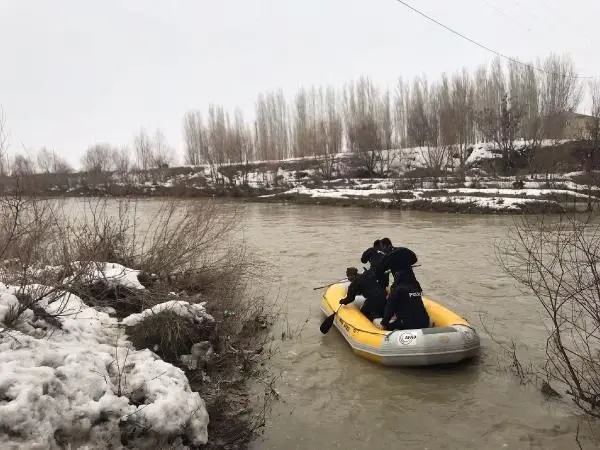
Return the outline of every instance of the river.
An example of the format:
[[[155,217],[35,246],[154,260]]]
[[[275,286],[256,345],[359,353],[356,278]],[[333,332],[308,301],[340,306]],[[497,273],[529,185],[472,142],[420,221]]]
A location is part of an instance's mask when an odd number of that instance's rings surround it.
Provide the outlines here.
[[[292,205],[248,204],[245,208],[245,238],[276,266],[281,275],[283,289],[280,295],[286,298],[289,328],[296,331],[309,319],[299,338],[279,343],[279,352],[271,361],[271,369],[278,378],[276,386],[282,400],[275,402],[263,436],[254,443],[254,449],[361,449],[384,448],[427,449],[557,449],[574,448],[577,421],[569,404],[546,400],[533,386],[523,386],[509,373],[496,345],[482,329],[482,321],[491,329],[496,340],[507,343],[512,339],[523,344],[520,349],[527,361],[540,361],[547,335],[536,300],[520,292],[511,278],[502,272],[496,259],[494,242],[505,237],[513,218],[505,216],[476,216],[382,210]],[[323,318],[319,309],[320,292],[311,288],[344,277],[347,265],[360,267],[360,255],[376,238],[389,236],[394,244],[408,246],[418,254],[420,265],[416,273],[426,293],[467,318],[481,332],[482,355],[476,362],[447,369],[409,369],[380,367],[353,354],[336,328],[323,336],[318,328]]]
[[[578,420],[568,401],[547,400],[531,385],[523,385],[505,369],[507,362],[482,327],[482,317],[498,340],[507,343],[512,339],[519,343],[526,362],[542,359],[547,335],[536,300],[519,291],[512,279],[501,271],[495,255],[494,241],[504,238],[513,219],[508,216],[479,216],[317,206],[245,203],[241,205],[243,212],[243,235],[247,243],[273,265],[280,280],[280,291],[273,290],[272,295],[285,303],[287,319],[276,325],[275,334],[292,331],[296,338],[276,342],[277,352],[269,362],[269,370],[277,378],[275,386],[281,398],[274,402],[263,435],[252,444],[253,449],[361,449],[384,448],[423,449],[576,449],[575,436]],[[417,253],[421,265],[416,271],[425,293],[468,319],[481,332],[482,356],[475,362],[445,369],[385,368],[355,356],[335,327],[323,336],[318,329],[323,317],[319,309],[320,291],[313,291],[313,287],[344,277],[347,266],[360,267],[360,255],[375,239],[389,236],[394,244],[408,246]],[[151,218],[159,200],[143,200],[138,207],[138,213]]]

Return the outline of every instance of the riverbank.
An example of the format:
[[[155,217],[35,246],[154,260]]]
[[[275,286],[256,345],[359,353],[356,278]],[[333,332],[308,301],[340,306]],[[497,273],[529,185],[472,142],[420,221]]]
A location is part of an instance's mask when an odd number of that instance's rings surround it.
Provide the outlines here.
[[[469,149],[463,176],[459,176],[460,162],[447,152],[443,166],[431,168],[432,148],[417,148],[381,151],[370,156],[378,163],[377,174],[372,166],[368,171],[360,154],[344,153],[277,161],[262,161],[239,164],[203,165],[153,169],[143,171],[58,174],[32,174],[18,178],[5,177],[2,185],[5,191],[54,197],[107,197],[234,198],[247,201],[353,206],[477,214],[550,213],[586,210],[600,199],[600,173],[580,171],[581,143],[573,142],[557,143],[547,142],[533,153],[527,153],[527,143],[521,143],[515,152],[514,159],[524,164],[530,160],[536,162],[537,172],[531,167],[516,168],[511,176],[498,176],[499,153],[492,144],[478,144]],[[552,170],[542,164],[550,159]]]
[[[513,178],[480,178],[461,183],[453,181],[419,180],[420,186],[437,186],[408,188],[406,179],[342,179],[322,181],[316,185],[312,183],[296,183],[293,188],[286,187],[217,186],[182,186],[169,183],[146,185],[126,185],[118,184],[102,186],[74,188],[68,191],[55,190],[44,194],[50,197],[175,198],[229,198],[253,202],[284,203],[323,205],[346,207],[351,206],[432,212],[476,214],[549,214],[570,211],[583,211],[600,200],[600,187],[579,184],[566,177],[557,177],[550,181],[525,178],[517,180]]]
[[[57,448],[73,445],[124,448],[244,448],[264,425],[273,389],[257,400],[249,394],[253,379],[270,385],[263,364],[270,356],[267,343],[271,325],[276,315],[273,303],[265,303],[262,292],[251,290],[247,283],[255,271],[267,268],[238,245],[223,246],[232,230],[233,215],[207,203],[201,208],[162,205],[147,229],[136,225],[135,202],[119,202],[118,211],[111,211],[102,200],[90,201],[89,208],[95,213],[73,221],[59,210],[33,200],[22,200],[3,210],[5,223],[18,223],[18,233],[1,234],[0,300],[0,439],[15,449],[36,447]]]

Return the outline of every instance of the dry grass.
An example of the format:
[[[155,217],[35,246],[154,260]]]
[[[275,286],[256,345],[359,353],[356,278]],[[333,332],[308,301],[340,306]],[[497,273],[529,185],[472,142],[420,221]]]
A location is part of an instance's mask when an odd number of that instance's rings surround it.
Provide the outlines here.
[[[192,344],[210,340],[212,332],[212,328],[209,323],[202,327],[192,321],[184,319],[173,311],[166,310],[150,316],[135,326],[127,327],[127,335],[136,348],[147,348],[152,350],[164,360],[174,364],[180,364],[180,356],[190,354]]]
[[[5,325],[17,324],[23,311],[30,309],[51,325],[60,326],[59,313],[50,317],[40,305],[41,300],[69,291],[79,296],[91,307],[111,307],[117,317],[136,313],[170,299],[207,303],[207,309],[215,319],[214,326],[199,326],[171,311],[163,311],[126,330],[136,348],[148,348],[170,362],[180,366],[182,355],[189,354],[193,343],[211,341],[215,353],[214,362],[205,371],[185,369],[191,384],[206,399],[211,419],[209,448],[221,448],[232,443],[242,448],[265,421],[269,392],[265,392],[264,405],[257,410],[246,404],[243,414],[238,406],[247,395],[249,377],[263,377],[260,364],[271,355],[265,348],[270,326],[276,313],[275,307],[265,301],[258,279],[269,280],[269,268],[234,237],[240,222],[236,207],[209,201],[187,204],[173,200],[159,205],[150,222],[139,217],[137,200],[110,201],[102,199],[86,200],[83,213],[75,215],[59,202],[39,200],[18,195],[0,199],[0,269],[3,281],[25,287],[34,282],[48,287],[19,296],[20,305],[13,310]],[[101,262],[117,263],[141,271],[139,279],[147,289],[140,291],[112,286],[103,278],[91,283],[86,278],[87,271]]]

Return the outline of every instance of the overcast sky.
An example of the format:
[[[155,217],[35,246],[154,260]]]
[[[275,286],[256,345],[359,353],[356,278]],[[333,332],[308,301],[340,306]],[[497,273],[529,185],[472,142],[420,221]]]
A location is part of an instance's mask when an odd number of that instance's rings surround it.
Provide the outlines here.
[[[445,31],[393,0],[0,0],[0,104],[4,110],[13,153],[24,147],[33,152],[44,145],[65,155],[78,167],[81,154],[91,144],[104,141],[116,145],[130,145],[134,134],[142,127],[162,130],[171,144],[182,152],[182,118],[189,109],[204,109],[211,102],[251,112],[258,92],[280,87],[289,95],[302,85],[331,83],[337,86],[364,73],[382,85],[394,83],[399,75],[409,79],[421,73],[433,77],[465,67],[471,69],[492,59],[493,55]],[[463,33],[501,52],[525,60],[547,55],[551,51],[571,54],[581,75],[600,75],[600,38],[597,34],[600,1],[588,0],[406,0],[414,6]]]

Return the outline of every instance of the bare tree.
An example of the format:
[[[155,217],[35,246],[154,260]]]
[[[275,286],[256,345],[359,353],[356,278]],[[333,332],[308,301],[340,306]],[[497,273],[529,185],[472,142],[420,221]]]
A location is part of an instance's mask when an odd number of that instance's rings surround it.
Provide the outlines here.
[[[37,152],[36,158],[37,162],[37,166],[42,173],[52,173],[53,170],[54,152],[49,150],[44,147]]]
[[[68,173],[72,171],[70,164],[62,157],[56,153],[56,151],[48,149],[44,147],[37,152],[36,157],[37,167],[41,173]]]
[[[408,146],[407,129],[406,125],[407,123],[407,101],[410,95],[410,86],[404,82],[401,77],[398,81],[394,98],[394,123],[393,127],[395,134],[395,138],[396,144],[400,147]]]
[[[389,89],[387,90],[379,96],[377,103],[377,108],[376,113],[378,121],[378,131],[380,135],[379,139],[381,143],[382,149],[389,150],[393,148],[393,125],[392,108]]]
[[[586,169],[589,174],[598,164],[598,156],[600,153],[600,80],[594,80],[589,83],[589,88],[591,103],[590,119],[587,123],[587,134],[591,145],[587,154]]]
[[[302,87],[297,92],[295,96],[293,109],[292,122],[292,141],[293,157],[305,157],[308,153],[309,143],[310,139],[309,134],[309,121],[308,102],[306,89]]]
[[[484,66],[479,67],[476,73],[475,80],[475,98],[474,102],[476,119],[477,137],[480,140],[496,142],[497,127],[488,125],[491,120],[490,116],[496,117],[500,114],[503,99],[507,92],[506,80],[500,58],[496,58],[493,62],[490,67]],[[482,120],[482,115],[487,116],[487,120]]]
[[[121,149],[112,149],[113,166],[116,171],[123,175],[127,173],[131,168],[132,163],[131,158],[130,149],[127,147],[122,147]]]
[[[290,133],[288,105],[282,90],[281,89],[269,95],[271,113],[272,131],[276,145],[276,149],[277,159],[284,159],[290,157]]]
[[[73,169],[69,162],[64,158],[54,153],[53,166],[53,172],[58,174],[62,174],[69,173],[73,171]]]
[[[547,381],[560,383],[568,387],[568,394],[580,409],[593,416],[600,417],[600,359],[598,351],[600,338],[600,275],[599,271],[600,251],[600,227],[592,214],[585,219],[575,215],[565,214],[551,220],[540,216],[523,216],[510,230],[507,240],[499,246],[499,254],[503,269],[535,297],[545,313],[550,327],[550,333],[546,343],[546,362],[543,372]]]
[[[426,145],[430,145],[433,136],[433,132],[430,128],[429,119],[426,109],[426,103],[429,96],[428,84],[426,78],[420,79],[416,78],[414,81],[407,100],[407,131],[408,145],[422,147]]]
[[[328,178],[332,177],[335,169],[335,158],[342,150],[343,128],[343,120],[337,96],[333,87],[328,86],[325,91],[323,110],[325,126],[324,127],[324,148],[322,154],[322,165],[326,167],[327,175]]]
[[[462,73],[458,73],[454,76],[452,81],[451,104],[451,122],[454,129],[456,150],[459,161],[459,173],[461,180],[465,180],[466,163],[468,156],[468,146],[474,142],[474,91],[467,72],[463,69]]]
[[[24,177],[32,175],[35,173],[35,164],[30,156],[18,153],[14,156],[12,164],[11,175],[15,177]]]
[[[145,171],[152,167],[153,157],[153,149],[152,142],[146,131],[143,128],[134,139],[134,145],[136,160],[138,168]]]
[[[344,92],[344,112],[347,140],[349,146],[368,172],[369,176],[374,176],[383,154],[382,138],[386,140],[385,144],[391,145],[391,138],[392,132],[388,129],[384,129],[384,126],[392,127],[389,95],[381,96],[378,90],[368,77],[361,77],[358,81],[349,83]]]
[[[233,146],[232,160],[239,162],[241,164],[246,164],[253,159],[253,151],[254,153],[251,131],[246,123],[242,112],[240,109],[236,109],[234,113],[234,121],[232,129],[232,138]]]
[[[92,172],[105,172],[112,171],[114,168],[113,150],[109,144],[96,144],[96,145],[89,147],[84,154],[82,158],[82,164],[85,171]]]
[[[487,109],[479,113],[477,117],[478,124],[485,135],[489,136],[494,143],[499,147],[502,157],[502,170],[504,174],[508,174],[513,165],[512,159],[515,151],[515,142],[518,132],[522,115],[522,110],[517,102],[510,100],[506,92],[502,97],[499,110]]]
[[[8,150],[9,146],[8,133],[6,125],[6,119],[4,111],[0,105],[0,175],[5,175],[7,171],[8,157]]]
[[[321,155],[321,156],[335,154],[341,152],[342,142],[343,124],[336,93],[333,87],[313,87],[309,90],[302,88],[298,91],[295,98],[293,120],[293,131],[292,135],[294,155],[299,156]]]
[[[327,123],[326,130],[326,152],[330,154],[336,154],[342,151],[343,129],[343,119],[335,89],[331,86],[329,86],[325,89],[325,93],[323,99],[323,114]]]
[[[152,144],[152,159],[151,159],[153,167],[158,168],[167,167],[171,164],[176,161],[175,154],[175,150],[169,145],[165,136],[160,130],[156,130]]]
[[[481,65],[476,69],[474,77],[474,99],[473,99],[475,119],[475,141],[481,141],[486,139],[486,137],[481,129],[477,116],[481,114],[481,112],[486,110],[489,106],[485,95],[487,82],[487,66]]]
[[[255,140],[255,147],[258,153],[259,159],[274,160],[280,160],[290,156],[291,146],[288,106],[282,90],[277,91],[259,95],[256,105]]]
[[[208,155],[207,131],[204,125],[201,113],[197,111],[190,111],[185,115],[184,120],[185,154],[184,159],[186,164],[197,165],[207,161]]]
[[[254,157],[254,144],[251,131],[245,121],[241,109],[236,109],[232,116],[220,105],[210,104],[208,110],[206,123],[199,112],[188,112],[184,119],[184,132],[186,144],[185,161],[189,164],[196,164],[205,163],[209,166],[213,179],[218,182],[224,181],[222,177],[228,178],[230,183],[233,183],[233,177],[238,168],[225,168],[225,165],[237,163],[246,166],[242,170],[242,177],[246,180],[249,169],[248,164]],[[267,132],[267,140],[273,141],[272,137]],[[265,118],[269,119],[268,110]]]
[[[595,171],[598,167],[598,158],[600,154],[600,80],[591,80],[588,85],[591,103],[590,117],[586,124],[586,139],[587,141],[585,150],[583,168],[586,173],[588,197],[587,211],[592,211],[594,200],[592,186],[598,182],[598,175]]]
[[[219,171],[226,159],[228,151],[229,136],[228,129],[228,120],[225,112],[222,106],[210,105],[209,107],[207,124],[208,134],[208,144],[207,161],[211,169],[214,179],[218,181],[218,175]]]
[[[441,82],[437,88],[438,105],[439,123],[439,144],[445,146],[451,146],[457,143],[458,139],[456,129],[453,122],[454,115],[452,99],[451,85],[445,73],[442,76]]]
[[[248,180],[248,174],[250,171],[249,161],[253,160],[254,154],[253,139],[250,128],[248,126],[245,121],[241,109],[236,109],[234,116],[234,121],[229,132],[229,145],[231,149],[231,159],[240,164],[241,180],[243,184],[247,184]],[[234,182],[231,176],[230,177],[230,182]]]
[[[541,162],[546,170],[552,163],[552,158],[544,158],[540,159],[540,152],[537,150],[540,148],[544,130],[544,119],[541,114],[540,109],[540,94],[538,77],[533,67],[520,64],[511,61],[509,65],[509,94],[511,98],[518,99],[522,115],[518,132],[519,137],[523,139],[525,143],[524,150],[527,156],[530,170],[533,177],[541,167],[537,164]]]
[[[562,57],[552,54],[543,63],[544,72],[542,76],[540,84],[541,96],[541,108],[544,121],[544,135],[550,139],[560,139],[563,135],[566,119],[565,113],[571,112],[575,111],[582,99],[583,87],[576,76],[577,74],[574,64],[571,58],[566,56]]]
[[[261,93],[257,99],[255,115],[256,116],[255,123],[255,146],[258,159],[265,160],[275,159],[274,158],[275,153],[273,139],[270,129],[269,118],[269,111],[268,104]]]

